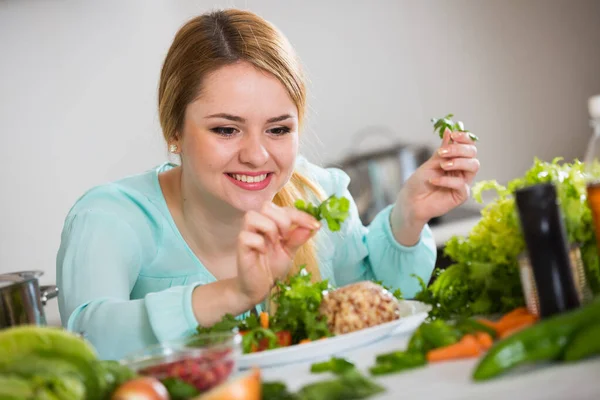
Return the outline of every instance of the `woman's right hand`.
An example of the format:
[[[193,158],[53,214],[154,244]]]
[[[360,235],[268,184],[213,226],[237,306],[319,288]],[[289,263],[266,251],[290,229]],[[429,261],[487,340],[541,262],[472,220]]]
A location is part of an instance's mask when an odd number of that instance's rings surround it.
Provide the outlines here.
[[[309,214],[291,207],[282,208],[270,202],[264,205],[260,211],[250,211],[246,213],[242,229],[238,237],[237,260],[237,281],[241,293],[251,307],[263,301],[268,295],[278,279],[286,277],[291,266],[296,251],[316,233],[321,225],[316,219]]]

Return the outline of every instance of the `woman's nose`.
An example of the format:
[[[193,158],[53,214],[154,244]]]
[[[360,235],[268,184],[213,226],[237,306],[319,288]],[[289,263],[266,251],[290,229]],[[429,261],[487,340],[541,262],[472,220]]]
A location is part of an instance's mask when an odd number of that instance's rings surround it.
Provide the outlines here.
[[[239,153],[240,162],[246,164],[256,167],[264,165],[267,161],[269,157],[269,154],[264,144],[262,135],[258,134],[247,134],[241,142],[241,147]]]

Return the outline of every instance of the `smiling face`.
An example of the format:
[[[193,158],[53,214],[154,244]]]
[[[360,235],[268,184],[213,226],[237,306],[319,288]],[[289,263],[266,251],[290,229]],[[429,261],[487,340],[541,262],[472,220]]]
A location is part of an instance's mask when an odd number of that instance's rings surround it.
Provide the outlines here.
[[[298,149],[298,110],[285,88],[278,79],[246,62],[240,62],[222,67],[207,76],[202,85],[200,96],[187,107],[182,131],[177,145],[181,152],[184,184],[193,188],[207,204],[213,205],[224,203],[240,211],[257,210],[266,202],[271,201],[275,195],[289,180],[293,172]]]

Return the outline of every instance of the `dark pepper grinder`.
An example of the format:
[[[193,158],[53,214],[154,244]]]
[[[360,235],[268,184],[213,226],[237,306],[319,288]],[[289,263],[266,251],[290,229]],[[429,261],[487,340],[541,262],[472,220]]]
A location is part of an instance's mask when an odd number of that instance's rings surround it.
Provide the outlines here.
[[[538,294],[540,318],[545,318],[572,309],[577,308],[580,304],[574,281],[570,262],[566,231],[558,201],[555,186],[549,182],[520,189],[516,191],[516,203],[530,263],[532,268]]]

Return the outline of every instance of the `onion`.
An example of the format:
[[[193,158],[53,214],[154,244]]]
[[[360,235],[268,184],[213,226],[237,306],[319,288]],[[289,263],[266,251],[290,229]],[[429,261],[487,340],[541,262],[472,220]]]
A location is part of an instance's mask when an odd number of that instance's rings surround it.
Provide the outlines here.
[[[119,386],[112,396],[110,400],[170,400],[169,394],[166,388],[158,379],[151,377],[140,377],[128,381]]]

